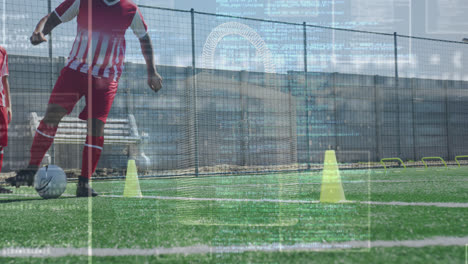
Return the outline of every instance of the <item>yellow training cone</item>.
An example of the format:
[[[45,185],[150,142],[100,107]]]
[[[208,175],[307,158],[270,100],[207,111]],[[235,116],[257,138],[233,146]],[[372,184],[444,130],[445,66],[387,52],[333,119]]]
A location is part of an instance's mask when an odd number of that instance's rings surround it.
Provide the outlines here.
[[[335,151],[331,150],[327,150],[325,154],[325,159],[322,177],[321,191],[320,198],[320,202],[325,203],[335,203],[342,202],[346,201],[341,181],[341,177],[339,171],[338,164],[336,158]]]
[[[142,197],[142,193],[141,192],[138,178],[136,165],[135,160],[129,160],[128,163],[126,178],[125,187],[123,196],[126,197]]]

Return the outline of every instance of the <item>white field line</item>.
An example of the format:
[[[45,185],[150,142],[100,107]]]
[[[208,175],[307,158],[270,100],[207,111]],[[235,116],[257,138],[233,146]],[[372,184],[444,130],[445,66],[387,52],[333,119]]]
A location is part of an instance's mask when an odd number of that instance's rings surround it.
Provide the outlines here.
[[[231,202],[255,202],[278,203],[282,203],[305,204],[316,204],[320,201],[302,200],[291,200],[269,199],[241,199],[219,198],[207,198],[187,197],[183,197],[161,196],[144,196],[135,199],[147,199],[166,200],[170,200],[193,201],[208,201]],[[101,197],[118,198],[124,198],[120,195],[101,195]]]
[[[394,183],[403,182],[463,182],[468,181],[468,179],[458,179],[454,180],[446,178],[443,180],[438,179],[426,180],[365,180],[342,180],[342,182],[351,183],[366,183],[370,181],[371,182],[387,182],[391,183],[396,182]],[[120,183],[125,181],[125,178],[121,179],[105,180],[97,182],[94,182],[94,184],[99,183]],[[159,178],[155,177],[157,178],[146,178],[140,179],[140,181],[145,182],[164,180],[170,180],[170,178]],[[176,181],[186,181],[208,179],[214,179],[212,178],[175,178]],[[314,182],[312,183],[303,183],[306,184],[320,184],[320,182]],[[321,178],[316,178],[319,179]],[[264,184],[267,185],[269,184]]]
[[[219,254],[253,252],[314,252],[336,250],[381,248],[402,247],[417,248],[433,246],[465,246],[468,242],[468,237],[434,237],[421,240],[387,241],[354,241],[334,243],[307,243],[291,245],[283,245],[278,243],[266,245],[257,245],[222,246],[216,247],[205,245],[199,245],[183,247],[143,249],[120,248],[94,248],[92,254],[95,257],[137,256],[177,255],[212,254]],[[89,256],[88,252],[88,248],[63,248],[47,247],[45,248],[5,248],[0,250],[0,257],[20,257],[53,258],[71,256]]]
[[[26,197],[39,198],[41,197],[37,194],[27,194],[17,193],[14,193],[10,194],[0,194],[0,200],[11,199],[11,198],[20,197]],[[66,194],[62,194],[61,197],[75,197],[75,195]],[[31,200],[24,200],[26,202]]]
[[[271,199],[242,199],[220,198],[210,198],[188,197],[160,196],[142,196],[144,197],[130,198],[125,199],[148,199],[161,200],[184,201],[204,201],[227,202],[246,202],[269,203],[310,204],[318,204],[321,202],[317,200],[293,200]],[[342,203],[355,204],[385,205],[396,206],[423,206],[430,207],[430,206],[446,208],[468,208],[468,203],[434,202],[407,202],[393,201],[389,202],[367,201],[345,201]],[[38,197],[40,196],[29,194],[7,194],[9,195],[0,196],[0,200],[2,200],[13,197],[17,196],[24,197]],[[101,195],[98,197],[111,198],[126,198],[121,195]],[[69,195],[65,194],[64,197],[74,197],[73,195]]]
[[[270,184],[253,184],[221,185],[202,185],[196,186],[198,185],[179,187],[174,187],[151,189],[145,189],[141,191],[144,192],[163,191],[178,190],[194,189],[207,188],[205,189],[214,188],[249,187],[262,187],[285,186],[310,185],[321,185],[321,182],[317,182],[303,183],[297,182],[299,183]],[[449,183],[456,182],[468,182],[468,179],[464,179],[462,180],[451,180],[447,181],[441,180],[376,180],[366,181],[362,180],[356,181],[342,181],[342,183],[358,184],[377,183],[402,183],[425,182],[451,182]],[[112,193],[110,192],[103,192],[106,193]]]
[[[36,194],[25,194],[14,193],[10,194],[0,194],[0,199],[10,199],[10,198],[19,196],[20,197],[35,197],[39,198],[40,196]],[[27,201],[26,199],[25,201]]]
[[[292,200],[270,199],[241,199],[219,198],[207,198],[185,197],[159,196],[144,196],[139,199],[173,200],[188,201],[205,201],[228,202],[255,202],[280,203],[303,204],[317,204],[321,201],[303,200]],[[450,203],[428,202],[400,202],[396,201],[388,202],[364,201],[346,201],[342,203],[349,203],[379,205],[407,206],[430,206],[450,208],[468,208],[468,203]],[[124,198],[120,195],[101,195],[101,197],[118,198]]]
[[[381,205],[402,206],[430,206],[448,208],[468,208],[468,203],[452,203],[448,202],[444,203],[440,202],[400,202],[396,201],[388,202],[366,201],[358,201],[357,203],[367,204],[374,205]]]

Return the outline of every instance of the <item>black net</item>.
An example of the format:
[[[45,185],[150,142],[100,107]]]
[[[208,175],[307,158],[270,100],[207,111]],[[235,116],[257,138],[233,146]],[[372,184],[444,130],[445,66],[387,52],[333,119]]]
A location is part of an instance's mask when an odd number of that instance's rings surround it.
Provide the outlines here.
[[[243,18],[142,6],[141,11],[148,25],[150,36],[154,44],[158,70],[164,79],[164,89],[155,95],[147,86],[145,65],[138,40],[129,29],[127,33],[127,52],[125,68],[109,118],[113,120],[126,120],[129,129],[137,132],[138,141],[130,144],[124,141],[106,145],[97,173],[102,176],[122,176],[129,159],[135,159],[139,168],[148,176],[190,175],[298,170],[322,166],[324,150],[335,149],[341,162],[355,164],[370,159],[374,161],[389,157],[399,157],[405,160],[418,160],[426,156],[438,156],[451,160],[463,153],[466,146],[464,120],[468,112],[465,106],[466,74],[466,44],[385,34]],[[32,112],[43,117],[52,88],[66,62],[76,34],[76,20],[56,27],[49,42],[33,47],[27,41],[37,21],[62,1],[32,2],[6,0],[0,12],[6,13],[2,29],[2,42],[10,56],[12,98],[15,112],[10,135],[10,147],[6,149],[5,170],[16,170],[27,164],[34,130],[31,120]],[[81,144],[55,144],[44,163],[52,162],[68,169],[79,169],[81,165]],[[70,115],[76,118],[84,106],[82,99]],[[31,12],[21,12],[26,6]]]

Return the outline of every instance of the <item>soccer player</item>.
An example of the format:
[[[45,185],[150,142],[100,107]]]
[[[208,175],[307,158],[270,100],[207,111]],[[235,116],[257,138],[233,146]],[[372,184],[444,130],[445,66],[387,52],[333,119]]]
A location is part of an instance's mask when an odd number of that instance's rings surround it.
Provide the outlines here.
[[[143,55],[147,64],[148,84],[151,89],[156,92],[162,88],[162,78],[157,72],[154,60],[153,46],[147,31],[147,26],[136,4],[129,0],[66,0],[51,13],[41,19],[31,37],[30,41],[34,46],[46,41],[45,37],[57,26],[62,23],[67,22],[77,17],[77,35],[70,54],[67,65],[63,68],[52,92],[44,118],[38,126],[31,150],[31,156],[28,168],[18,172],[16,176],[6,180],[12,185],[18,187],[23,185],[32,186],[35,175],[43,158],[53,142],[59,123],[64,116],[70,113],[80,98],[84,96],[86,100],[86,106],[79,116],[82,120],[87,120],[88,128],[88,134],[84,146],[82,160],[82,168],[76,192],[77,197],[97,196],[96,192],[90,187],[89,180],[94,172],[103,149],[104,139],[104,127],[112,104],[117,91],[118,83],[122,73],[126,48],[125,33],[128,28],[132,29],[134,34],[139,38]]]
[[[12,119],[11,101],[10,96],[10,91],[8,77],[9,73],[8,66],[8,56],[6,50],[0,46],[0,76],[1,80],[0,85],[0,173],[3,166],[4,149],[8,144],[8,126]],[[11,193],[11,191],[0,187],[0,193]]]

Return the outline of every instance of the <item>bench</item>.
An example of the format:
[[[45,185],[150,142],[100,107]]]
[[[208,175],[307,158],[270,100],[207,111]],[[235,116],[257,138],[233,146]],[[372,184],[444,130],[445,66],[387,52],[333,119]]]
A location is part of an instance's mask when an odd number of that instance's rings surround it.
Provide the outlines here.
[[[141,145],[148,136],[139,134],[135,118],[131,114],[125,119],[108,119],[104,131],[104,145],[125,145],[129,147],[129,159],[134,159],[140,162],[138,164],[148,170],[151,162],[141,149]],[[54,141],[54,146],[57,144],[84,144],[87,134],[87,123],[79,118],[73,117],[64,117],[60,123]],[[30,127],[32,135],[33,137],[40,122],[43,118],[42,116],[38,116],[36,112],[32,112],[29,117]],[[51,164],[55,162],[53,153],[52,158],[47,152],[44,162]],[[51,149],[55,154],[55,147]]]

